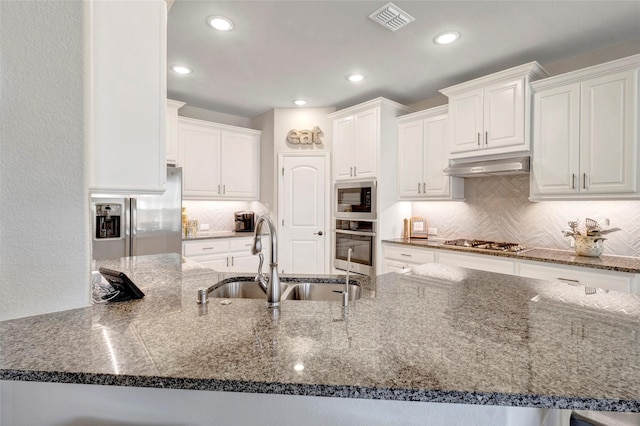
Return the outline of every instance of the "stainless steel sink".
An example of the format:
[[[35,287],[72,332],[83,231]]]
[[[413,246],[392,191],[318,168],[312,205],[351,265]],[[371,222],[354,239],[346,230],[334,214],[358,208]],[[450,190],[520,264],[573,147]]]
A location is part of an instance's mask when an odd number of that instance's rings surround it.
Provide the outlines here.
[[[337,283],[333,282],[327,283],[323,282],[315,283],[303,283],[292,285],[282,296],[282,300],[299,300],[322,301],[331,301],[342,302],[342,293],[345,289],[344,283]],[[358,300],[361,296],[361,286],[354,284],[349,284],[349,301]]]
[[[303,279],[292,277],[281,277],[282,296],[281,300],[333,301],[342,302],[342,293],[345,287],[343,278],[331,278],[318,282],[307,282]],[[206,303],[207,297],[229,299],[233,298],[266,299],[266,295],[254,278],[255,277],[235,277],[226,279],[215,284],[207,289],[199,290],[198,295],[198,303]],[[349,300],[356,300],[361,298],[361,286],[350,279],[349,292]]]
[[[235,277],[222,281],[219,286],[209,292],[207,296],[214,298],[238,298],[261,299],[265,299],[266,297],[265,293],[254,279],[250,277]]]

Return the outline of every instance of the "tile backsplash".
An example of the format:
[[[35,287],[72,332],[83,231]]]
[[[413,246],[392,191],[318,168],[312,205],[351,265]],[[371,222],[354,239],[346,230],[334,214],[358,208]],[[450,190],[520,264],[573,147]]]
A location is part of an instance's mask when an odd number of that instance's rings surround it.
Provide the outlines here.
[[[256,218],[262,214],[269,213],[268,209],[264,204],[257,202],[235,201],[204,201],[182,200],[182,207],[186,208],[186,212],[189,219],[195,219],[199,221],[199,224],[209,224],[209,232],[224,231],[235,231],[234,212],[250,210],[256,213]]]
[[[570,240],[562,235],[561,230],[566,227],[568,219],[578,219],[583,220],[587,217],[597,220],[610,218],[610,227],[617,227],[623,230],[610,234],[606,237],[604,254],[609,254],[640,257],[640,201],[556,201],[532,202],[528,201],[529,191],[529,175],[466,178],[465,183],[465,202],[414,202],[412,208],[412,215],[427,217],[428,226],[438,228],[438,238],[473,238],[521,243],[529,247],[536,247],[556,249],[570,249]]]

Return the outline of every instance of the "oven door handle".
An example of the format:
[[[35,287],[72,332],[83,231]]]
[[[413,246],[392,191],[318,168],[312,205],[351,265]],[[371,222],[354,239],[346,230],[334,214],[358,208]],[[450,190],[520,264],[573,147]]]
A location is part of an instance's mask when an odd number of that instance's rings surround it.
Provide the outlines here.
[[[351,235],[370,236],[375,237],[376,233],[374,232],[355,231],[345,230],[336,229],[333,231],[337,234],[347,234]]]

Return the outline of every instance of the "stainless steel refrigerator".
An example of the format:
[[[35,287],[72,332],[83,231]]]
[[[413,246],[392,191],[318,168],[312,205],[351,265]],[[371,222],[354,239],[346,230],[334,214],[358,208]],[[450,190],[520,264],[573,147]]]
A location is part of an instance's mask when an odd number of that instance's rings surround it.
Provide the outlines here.
[[[92,247],[93,259],[104,259],[153,254],[174,253],[182,254],[182,217],[181,213],[182,201],[182,168],[168,167],[167,172],[166,191],[160,195],[143,195],[136,197],[101,196],[91,198],[91,210],[93,226],[92,239]]]

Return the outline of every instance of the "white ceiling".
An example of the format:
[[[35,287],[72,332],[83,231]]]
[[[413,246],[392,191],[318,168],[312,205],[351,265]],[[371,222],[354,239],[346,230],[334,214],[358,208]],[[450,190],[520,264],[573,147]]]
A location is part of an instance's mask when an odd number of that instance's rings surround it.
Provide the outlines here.
[[[293,100],[300,98],[308,100],[307,107],[345,107],[380,96],[405,104],[415,103],[435,96],[441,88],[534,60],[544,64],[640,38],[640,1],[393,1],[396,5],[414,17],[415,21],[394,33],[367,17],[388,1],[200,1],[176,0],[168,13],[168,64],[187,64],[194,73],[183,77],[168,70],[168,97],[201,108],[251,118],[274,108],[293,108]],[[206,25],[206,18],[213,15],[228,16],[236,26],[231,32],[217,32]],[[450,28],[463,34],[459,42],[446,46],[435,45],[432,41],[435,35]],[[348,83],[346,76],[352,72],[363,72],[367,78],[359,84]]]

